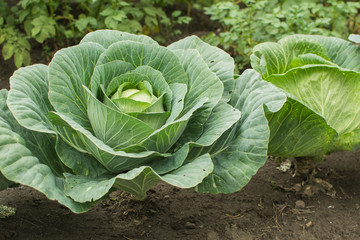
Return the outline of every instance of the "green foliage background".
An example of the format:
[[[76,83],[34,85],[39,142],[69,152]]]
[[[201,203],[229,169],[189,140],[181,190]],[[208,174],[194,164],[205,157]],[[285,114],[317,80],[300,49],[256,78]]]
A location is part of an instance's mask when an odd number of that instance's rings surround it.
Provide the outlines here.
[[[222,1],[205,8],[205,14],[209,15],[211,20],[216,21],[220,24],[222,30],[218,33],[213,32],[204,37],[204,40],[213,45],[217,45],[221,46],[232,54],[239,65],[239,70],[249,66],[249,58],[255,45],[263,42],[280,40],[283,37],[294,34],[307,34],[339,37],[345,39],[352,33],[359,33],[360,29],[360,1],[332,0],[305,0],[301,1],[293,0],[243,0],[241,1]]]
[[[171,38],[184,33],[187,34],[188,24],[199,24],[192,20],[192,10],[197,9],[204,14],[209,16],[213,26],[219,26],[218,31],[211,32],[202,38],[207,42],[220,47],[232,54],[236,61],[240,70],[249,66],[249,57],[254,46],[259,43],[269,41],[276,41],[287,35],[296,34],[317,34],[325,36],[335,36],[345,39],[351,34],[360,34],[360,2],[352,0],[305,0],[300,2],[295,0],[207,0],[91,0],[20,0],[13,6],[5,0],[0,0],[0,41],[2,52],[2,57],[6,60],[13,58],[15,65],[19,67],[30,64],[30,51],[36,42],[42,44],[44,56],[51,55],[52,51],[77,43],[81,37],[87,33],[100,29],[111,29],[150,36],[161,43],[166,43]]]
[[[110,29],[123,31],[133,33],[148,35],[163,43],[168,38],[181,33],[173,28],[178,25],[187,24],[191,21],[189,9],[196,7],[202,7],[205,1],[181,0],[140,0],[136,1],[120,0],[19,0],[16,5],[10,6],[6,0],[0,0],[0,44],[2,44],[2,55],[5,60],[9,59],[13,57],[16,67],[30,64],[30,57],[31,43],[35,41],[46,46],[51,42],[57,49],[77,43],[86,33],[94,31],[98,29]],[[179,4],[184,11],[176,10],[166,13],[164,8],[174,4]],[[46,47],[45,51],[52,51]]]

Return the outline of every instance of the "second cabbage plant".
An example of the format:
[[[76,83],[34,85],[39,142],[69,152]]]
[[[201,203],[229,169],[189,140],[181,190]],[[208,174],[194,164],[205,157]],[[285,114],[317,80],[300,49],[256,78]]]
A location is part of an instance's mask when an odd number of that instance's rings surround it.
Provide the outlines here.
[[[336,151],[348,151],[360,149],[360,115],[359,111],[360,99],[360,46],[338,38],[309,35],[292,35],[282,39],[277,43],[266,42],[256,46],[251,57],[252,67],[260,73],[264,79],[281,89],[287,96],[287,101],[279,112],[267,114],[271,133],[269,148],[269,154],[282,157],[304,157],[314,159],[321,159],[325,154]]]

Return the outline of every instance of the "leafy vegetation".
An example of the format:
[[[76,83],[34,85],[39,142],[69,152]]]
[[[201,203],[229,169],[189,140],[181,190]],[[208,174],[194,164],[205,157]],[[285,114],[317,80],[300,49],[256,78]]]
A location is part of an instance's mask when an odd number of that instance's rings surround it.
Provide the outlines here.
[[[284,157],[309,157],[320,159],[327,153],[335,151],[352,151],[360,148],[360,118],[357,107],[360,103],[359,93],[360,89],[360,47],[350,42],[338,38],[306,35],[292,35],[282,39],[277,43],[268,42],[257,45],[254,49],[251,57],[252,67],[260,73],[265,80],[284,90],[287,95],[287,101],[279,112],[268,114],[270,132],[269,154]]]
[[[352,34],[349,36],[349,40],[357,44],[359,44],[360,42],[360,35],[358,34]]]
[[[234,56],[240,70],[249,65],[249,57],[254,46],[259,43],[269,41],[276,41],[287,35],[296,34],[315,34],[345,38],[352,33],[359,33],[360,15],[359,16],[360,2],[356,1],[321,0],[312,1],[306,0],[300,4],[294,0],[277,0],[273,1],[259,0],[225,1],[214,0],[210,1],[198,0],[140,0],[136,1],[122,0],[88,0],[84,1],[36,0],[20,0],[15,6],[9,7],[5,0],[0,0],[0,44],[3,43],[2,55],[5,60],[13,58],[17,67],[30,64],[30,53],[33,39],[40,44],[53,45],[55,50],[78,42],[79,39],[87,33],[99,29],[110,29],[151,36],[160,43],[164,43],[183,32],[191,21],[191,12],[193,8],[205,9],[205,14],[209,15],[212,21],[220,23],[221,27],[220,32],[210,33],[203,38],[207,42],[213,45],[220,46]],[[181,10],[174,8],[175,3]]]
[[[241,68],[250,63],[253,69],[247,69],[239,76],[234,74],[236,68],[234,58],[219,48],[212,46],[195,36],[184,38],[165,47],[158,43],[178,33],[175,26],[189,23],[191,9],[202,1],[176,1],[187,5],[186,15],[177,9],[167,16],[162,8],[176,0],[154,1],[81,1],[61,4],[55,1],[22,0],[8,12],[2,9],[0,20],[2,51],[5,60],[13,57],[17,66],[30,63],[31,40],[44,44],[52,38],[59,47],[89,31],[78,45],[58,50],[48,65],[38,64],[18,69],[11,78],[11,90],[0,90],[0,190],[19,184],[31,186],[78,213],[85,212],[116,188],[131,193],[139,199],[144,199],[148,190],[161,181],[180,187],[206,193],[231,193],[240,190],[266,161],[268,154],[281,157],[320,159],[326,154],[335,151],[352,151],[360,148],[360,116],[356,109],[360,102],[360,40],[358,34],[351,34],[348,41],[333,36],[348,36],[349,32],[358,33],[358,2],[345,1],[306,1],[300,6],[293,7],[293,1],[264,1],[218,2],[206,8],[206,13],[221,23],[224,31],[206,36],[207,40],[232,52]],[[150,35],[155,38],[119,31],[115,29]],[[93,31],[98,28],[109,29]]]
[[[9,7],[5,0],[0,0],[0,44],[4,43],[2,50],[2,55],[5,60],[9,59],[13,57],[16,67],[30,64],[30,55],[31,45],[29,41],[34,40],[41,44],[55,41],[55,48],[61,48],[67,46],[76,42],[87,33],[99,29],[111,29],[124,31],[132,33],[141,33],[155,37],[159,41],[164,43],[167,38],[172,37],[181,33],[180,29],[175,29],[176,26],[187,24],[191,21],[191,17],[186,15],[179,10],[174,10],[168,16],[165,12],[165,7],[175,3],[175,0],[159,0],[155,1],[145,0],[134,1],[118,0],[95,0],[78,1],[42,0],[20,0],[15,6]]]
[[[285,100],[285,94],[261,79],[260,75],[251,69],[235,80],[233,59],[221,49],[211,46],[194,36],[180,40],[165,48],[149,37],[111,30],[98,30],[85,36],[79,45],[59,50],[51,61],[49,66],[38,64],[18,69],[11,78],[11,90],[1,90],[0,133],[0,171],[8,180],[36,188],[51,199],[55,199],[75,212],[83,212],[113,189],[120,189],[134,195],[139,199],[144,199],[148,190],[161,180],[181,188],[192,188],[198,192],[229,193],[240,190],[266,161],[269,135],[264,109],[275,112],[280,109]]]
[[[268,41],[276,41],[286,36],[294,34],[314,34],[339,37],[346,39],[350,33],[358,33],[360,30],[360,2],[356,1],[339,1],[335,0],[301,1],[300,5],[298,1],[288,0],[276,0],[272,1],[262,0],[242,0],[240,5],[238,1],[223,1],[209,7],[205,8],[205,13],[209,15],[211,19],[220,23],[222,30],[218,33],[211,33],[204,37],[204,40],[213,45],[220,45],[234,56],[236,61],[239,65],[239,70],[249,65],[249,57],[254,46],[260,43]]]
[[[11,207],[10,207],[0,204],[0,219],[5,218],[12,216],[16,213],[16,209]]]

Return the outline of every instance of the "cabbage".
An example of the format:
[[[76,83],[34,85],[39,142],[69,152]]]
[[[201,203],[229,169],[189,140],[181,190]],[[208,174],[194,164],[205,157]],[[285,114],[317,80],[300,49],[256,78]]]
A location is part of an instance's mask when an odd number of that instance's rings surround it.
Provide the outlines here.
[[[264,79],[282,90],[287,96],[287,101],[279,112],[267,114],[271,133],[269,147],[269,154],[284,157],[308,157],[321,160],[325,154],[336,151],[355,150],[360,147],[360,114],[358,110],[360,103],[360,47],[350,42],[338,38],[306,35],[293,35],[282,39],[277,43],[263,43],[256,46],[251,57],[252,67],[261,74]]]
[[[86,35],[79,45],[59,50],[48,65],[37,64],[17,70],[11,78],[11,91],[0,90],[0,171],[7,180],[30,186],[42,192],[50,199],[54,199],[77,213],[84,212],[110,192],[117,189],[133,194],[137,199],[144,199],[148,190],[161,181],[180,188],[192,189],[204,193],[230,193],[240,190],[266,161],[269,132],[264,107],[269,111],[278,111],[286,100],[285,95],[272,85],[262,80],[260,74],[248,69],[240,78],[234,79],[234,61],[228,54],[203,42],[194,36],[183,39],[164,48],[149,37],[108,30],[100,30]]]

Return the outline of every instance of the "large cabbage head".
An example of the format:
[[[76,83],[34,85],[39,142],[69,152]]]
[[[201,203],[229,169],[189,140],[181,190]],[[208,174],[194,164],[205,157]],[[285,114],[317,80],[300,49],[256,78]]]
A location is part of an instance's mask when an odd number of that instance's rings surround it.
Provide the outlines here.
[[[285,100],[285,96],[260,78],[259,74],[249,70],[235,81],[233,59],[224,52],[203,42],[198,37],[190,37],[179,41],[167,47],[163,47],[150,38],[116,31],[100,30],[89,34],[77,45],[58,51],[48,66],[39,64],[19,69],[11,78],[11,90],[1,90],[0,141],[0,171],[8,180],[31,186],[46,194],[48,198],[57,200],[75,212],[83,212],[113,189],[120,189],[130,193],[141,199],[145,198],[147,191],[161,180],[181,188],[192,188],[198,192],[227,193],[238,191],[245,185],[266,160],[269,132],[263,106],[265,102],[269,111],[277,111]]]
[[[251,58],[253,68],[263,75],[264,79],[283,90],[287,96],[287,101],[279,112],[267,114],[271,131],[269,153],[276,156],[289,157],[312,157],[321,159],[325,154],[334,151],[355,150],[360,148],[360,115],[359,111],[360,99],[360,46],[338,38],[309,35],[294,35],[283,38],[277,43],[268,42],[257,45],[254,49]]]

